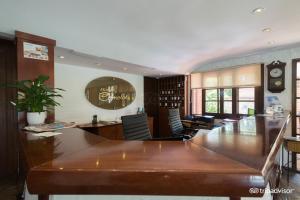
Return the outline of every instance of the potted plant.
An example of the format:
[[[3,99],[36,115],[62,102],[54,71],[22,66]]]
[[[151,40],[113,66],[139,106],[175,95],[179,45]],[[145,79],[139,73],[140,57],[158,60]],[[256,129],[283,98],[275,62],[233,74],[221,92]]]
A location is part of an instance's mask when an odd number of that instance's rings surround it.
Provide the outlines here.
[[[29,125],[34,125],[43,124],[45,121],[47,112],[45,111],[52,109],[56,106],[60,105],[56,100],[55,102],[55,97],[62,97],[58,91],[65,91],[60,88],[52,88],[48,87],[45,83],[49,78],[49,76],[41,75],[36,78],[37,79],[31,80],[25,80],[19,81],[15,84],[10,84],[6,86],[18,89],[18,96],[17,100],[11,103],[16,106],[18,111],[23,111],[27,112],[27,121]]]

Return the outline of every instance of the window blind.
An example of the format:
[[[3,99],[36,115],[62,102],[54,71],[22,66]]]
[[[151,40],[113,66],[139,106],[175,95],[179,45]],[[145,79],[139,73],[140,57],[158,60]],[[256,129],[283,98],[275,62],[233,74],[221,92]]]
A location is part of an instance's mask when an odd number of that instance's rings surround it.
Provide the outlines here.
[[[206,89],[211,88],[222,88],[245,87],[255,87],[261,85],[261,64],[250,64],[252,65],[239,66],[239,67],[223,69],[221,70],[198,73],[191,74],[191,89],[200,88]]]
[[[202,88],[202,74],[200,73],[195,73],[191,74],[191,88]]]

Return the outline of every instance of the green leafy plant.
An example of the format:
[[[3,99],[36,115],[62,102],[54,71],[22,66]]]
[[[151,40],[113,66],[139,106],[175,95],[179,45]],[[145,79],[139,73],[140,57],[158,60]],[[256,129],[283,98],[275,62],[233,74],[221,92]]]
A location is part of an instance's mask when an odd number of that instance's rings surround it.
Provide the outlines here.
[[[8,84],[7,87],[14,88],[18,89],[18,97],[16,101],[12,101],[11,103],[16,106],[16,107],[18,111],[37,112],[43,112],[47,110],[52,109],[56,106],[57,106],[61,105],[56,101],[55,102],[55,97],[62,97],[62,95],[58,93],[60,92],[58,91],[66,91],[60,88],[52,88],[48,87],[45,83],[49,78],[49,76],[41,75],[36,78],[37,79],[31,80],[26,80],[18,81],[17,83],[13,84]]]

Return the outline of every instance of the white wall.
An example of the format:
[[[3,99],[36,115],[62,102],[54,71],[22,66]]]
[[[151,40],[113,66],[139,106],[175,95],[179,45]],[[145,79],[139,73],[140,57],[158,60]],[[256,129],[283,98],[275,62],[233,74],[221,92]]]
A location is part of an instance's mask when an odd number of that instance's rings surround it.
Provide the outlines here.
[[[295,47],[297,48],[293,48],[282,50],[274,50],[269,52],[237,58],[230,59],[226,59],[222,61],[215,62],[207,64],[200,65],[195,71],[205,71],[224,68],[229,67],[247,64],[256,63],[263,63],[266,65],[270,63],[275,60],[279,60],[287,63],[285,70],[285,85],[286,89],[280,93],[272,93],[267,90],[267,69],[265,66],[265,96],[273,95],[277,95],[285,109],[291,110],[291,106],[292,102],[291,98],[292,92],[291,82],[292,68],[292,59],[296,58],[300,58],[300,47]]]
[[[97,114],[99,119],[104,120],[113,120],[120,119],[120,116],[130,114],[136,113],[138,107],[143,107],[144,103],[144,97],[143,99],[144,89],[144,83],[142,75],[135,75],[131,74],[114,72],[105,70],[89,68],[87,67],[74,66],[63,64],[55,63],[55,87],[62,88],[66,90],[66,92],[63,92],[63,99],[58,98],[57,100],[61,103],[61,106],[55,108],[55,114],[56,120],[69,122],[71,121],[75,121],[80,123],[91,122],[92,118],[92,115]],[[133,103],[126,107],[122,109],[116,110],[107,110],[99,108],[93,105],[86,99],[85,94],[85,88],[88,83],[94,79],[98,78],[104,76],[112,76],[120,78],[125,80],[131,83],[134,87],[136,91],[136,98]]]

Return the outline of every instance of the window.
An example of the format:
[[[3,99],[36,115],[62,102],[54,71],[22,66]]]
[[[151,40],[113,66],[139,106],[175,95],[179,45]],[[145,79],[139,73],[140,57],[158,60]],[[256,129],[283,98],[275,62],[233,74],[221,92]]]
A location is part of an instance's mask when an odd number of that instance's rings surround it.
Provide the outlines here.
[[[210,90],[205,90],[205,112],[208,113],[220,113],[220,93],[219,89],[208,89]]]
[[[254,109],[255,99],[255,88],[238,88],[238,104],[237,106],[238,110],[238,114],[246,114],[248,113],[248,109]]]
[[[200,109],[198,106],[202,107],[203,103],[204,114],[215,114],[226,115],[226,116],[234,114],[239,114],[243,115],[248,114],[248,109],[255,109],[255,88],[253,87],[251,88],[232,88],[208,89],[204,90],[202,104],[199,103],[200,94],[197,100],[198,104],[195,104],[195,97],[192,98],[193,106],[192,110],[192,114],[198,114],[195,110]],[[193,89],[192,95],[195,96],[197,89]]]
[[[191,108],[192,114],[198,114],[201,108],[202,114],[210,114],[220,118],[227,117],[239,117],[239,115],[245,115],[249,113],[249,111],[257,113],[263,113],[264,105],[264,85],[262,77],[264,76],[264,64],[250,64],[248,65],[239,66],[212,71],[201,72],[195,73],[190,75],[191,81],[192,96],[191,98],[192,104]],[[299,119],[299,125],[300,123],[300,91],[299,93],[298,105]],[[199,100],[202,95],[202,104]],[[300,74],[299,76],[299,89],[300,87]]]
[[[205,113],[211,113],[228,114],[232,114],[232,108],[233,100],[232,93],[232,89],[209,89],[205,90]]]
[[[227,114],[232,114],[232,102],[233,104],[232,99],[233,101],[232,96],[232,89],[224,89],[223,91],[224,107],[223,105],[224,111],[224,113]]]

